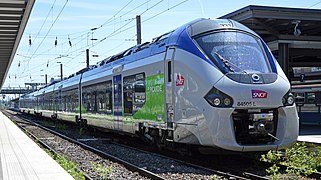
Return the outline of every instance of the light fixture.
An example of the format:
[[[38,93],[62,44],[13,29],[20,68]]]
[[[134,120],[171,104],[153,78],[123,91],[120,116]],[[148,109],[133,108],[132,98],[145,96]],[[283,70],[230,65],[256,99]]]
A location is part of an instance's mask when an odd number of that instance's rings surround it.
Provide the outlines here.
[[[295,24],[294,30],[293,34],[295,34],[293,35],[297,37],[301,35],[301,31],[298,27],[298,25],[299,25],[301,21],[299,20],[294,20],[293,19],[292,24]]]

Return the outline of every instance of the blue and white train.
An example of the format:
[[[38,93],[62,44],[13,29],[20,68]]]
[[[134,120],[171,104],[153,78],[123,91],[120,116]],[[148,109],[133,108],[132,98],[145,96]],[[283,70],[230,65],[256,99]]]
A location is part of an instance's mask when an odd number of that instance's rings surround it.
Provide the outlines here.
[[[199,19],[184,25],[173,31],[156,38],[151,42],[135,46],[74,74],[62,81],[48,86],[29,94],[24,95],[20,100],[20,106],[22,111],[68,121],[73,121],[107,130],[133,134],[147,138],[159,144],[174,143],[197,145],[204,147],[211,147],[240,152],[259,151],[265,151],[273,149],[284,149],[296,142],[298,134],[298,117],[293,95],[290,90],[290,83],[265,43],[256,33],[244,26],[232,20],[221,20]]]

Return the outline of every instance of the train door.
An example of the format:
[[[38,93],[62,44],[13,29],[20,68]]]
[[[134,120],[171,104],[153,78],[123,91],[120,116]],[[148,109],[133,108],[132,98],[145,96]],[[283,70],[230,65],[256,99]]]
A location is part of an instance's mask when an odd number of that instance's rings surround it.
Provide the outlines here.
[[[165,118],[167,125],[168,128],[173,128],[174,114],[174,95],[173,97],[174,91],[174,86],[175,88],[174,81],[174,61],[175,47],[169,47],[166,52],[165,56],[164,65],[165,69],[164,70],[165,93]]]
[[[114,103],[114,129],[116,129],[121,130],[122,128],[122,76],[120,75],[118,75],[113,77],[114,96],[113,98]]]

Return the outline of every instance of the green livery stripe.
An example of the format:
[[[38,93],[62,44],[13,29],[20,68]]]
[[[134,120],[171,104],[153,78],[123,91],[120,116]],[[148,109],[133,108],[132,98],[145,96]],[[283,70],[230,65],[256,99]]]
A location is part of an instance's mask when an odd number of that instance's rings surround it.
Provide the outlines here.
[[[158,74],[146,77],[146,98],[145,103],[142,108],[137,111],[133,116],[134,119],[139,119],[157,121],[164,121],[164,74],[162,73],[163,74]]]

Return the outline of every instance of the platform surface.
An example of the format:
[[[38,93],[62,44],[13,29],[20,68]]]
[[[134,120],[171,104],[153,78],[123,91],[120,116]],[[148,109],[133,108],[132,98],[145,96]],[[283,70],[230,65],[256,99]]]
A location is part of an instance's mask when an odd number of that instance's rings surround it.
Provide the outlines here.
[[[66,180],[73,179],[65,170],[23,132],[10,120],[0,111],[0,180],[39,180],[37,179],[46,180]]]

